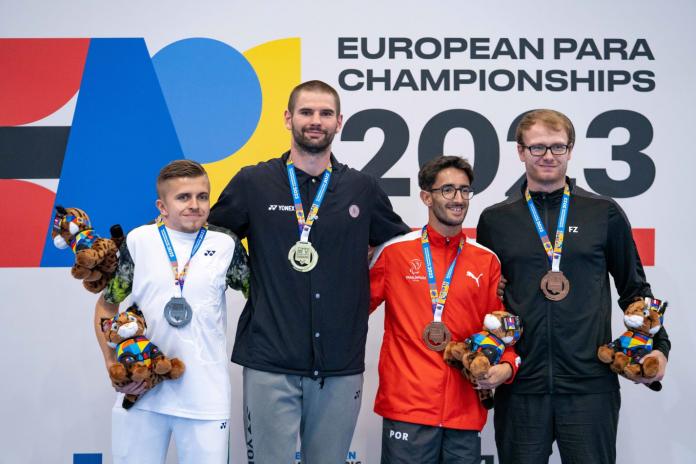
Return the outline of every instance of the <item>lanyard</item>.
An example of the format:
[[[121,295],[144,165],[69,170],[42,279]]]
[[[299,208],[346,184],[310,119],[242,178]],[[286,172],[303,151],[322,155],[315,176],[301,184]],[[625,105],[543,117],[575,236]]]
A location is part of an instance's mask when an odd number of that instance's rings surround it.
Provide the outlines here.
[[[433,313],[435,322],[441,322],[448,293],[456,262],[464,246],[464,237],[461,237],[456,256],[449,267],[443,280],[439,294],[438,294],[434,269],[427,231],[427,226],[424,226],[422,230],[421,241],[429,287]]]
[[[560,272],[560,265],[564,235],[569,205],[570,193],[569,186],[566,182],[557,224],[555,243],[552,247],[542,221],[532,199],[528,187],[525,192],[525,197],[537,231],[542,242],[550,263],[552,267],[552,271],[556,272]]]
[[[191,260],[202,244],[207,232],[208,227],[206,223],[198,232],[189,258],[181,272],[178,272],[178,263],[175,252],[165,225],[160,215],[156,221],[157,227],[162,241],[169,258],[174,276],[175,284],[178,284],[183,296],[183,289],[187,271]]]
[[[320,186],[315,196],[308,215],[305,219],[298,183],[293,161],[289,158],[286,164],[288,177],[291,188],[295,211],[299,229],[300,237],[300,241],[304,242],[308,242],[310,231],[314,221],[318,215],[318,211],[328,188],[329,181],[331,176],[332,168],[330,162],[324,173]]]

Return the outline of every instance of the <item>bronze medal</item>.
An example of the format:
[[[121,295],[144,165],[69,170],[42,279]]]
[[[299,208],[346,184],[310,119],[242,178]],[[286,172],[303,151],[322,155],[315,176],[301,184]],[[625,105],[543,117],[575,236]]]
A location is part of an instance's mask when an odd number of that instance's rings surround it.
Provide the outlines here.
[[[449,330],[443,322],[432,321],[426,326],[423,332],[423,340],[428,348],[434,351],[443,351],[451,339],[451,334]]]
[[[568,280],[561,271],[548,271],[542,279],[540,287],[544,295],[548,300],[555,301],[563,300],[568,295],[570,288],[570,284]]]

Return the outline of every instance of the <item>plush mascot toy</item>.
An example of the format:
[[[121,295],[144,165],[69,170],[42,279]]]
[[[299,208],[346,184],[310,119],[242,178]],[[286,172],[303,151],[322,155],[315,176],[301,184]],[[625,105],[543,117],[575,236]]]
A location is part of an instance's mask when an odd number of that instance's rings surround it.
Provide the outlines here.
[[[628,330],[614,341],[598,348],[598,358],[604,363],[609,364],[612,371],[634,381],[640,378],[650,379],[657,375],[659,368],[659,361],[654,358],[645,359],[641,365],[640,361],[643,357],[652,351],[653,343],[653,337],[659,330],[663,323],[664,316],[668,303],[657,299],[637,297],[634,302],[629,305],[624,314],[624,323]],[[654,391],[661,391],[661,383],[656,381],[646,385]]]
[[[54,245],[60,249],[71,248],[75,255],[75,262],[71,270],[73,277],[83,281],[83,286],[92,293],[99,293],[104,289],[113,275],[118,264],[118,250],[124,238],[123,232],[120,226],[116,225],[111,228],[112,239],[100,238],[92,228],[90,220],[85,212],[77,208],[64,208],[56,205],[56,215],[54,219],[52,234]]]
[[[169,359],[145,336],[147,329],[143,314],[134,304],[125,311],[112,318],[103,318],[101,322],[102,331],[107,342],[110,346],[116,349],[117,362],[109,368],[109,376],[115,385],[124,385],[131,382],[144,382],[149,389],[166,379],[175,379],[184,374],[185,364],[177,358]],[[139,397],[135,395],[126,395],[122,404],[125,409],[131,408]]]
[[[449,365],[461,369],[463,375],[474,384],[486,374],[491,366],[498,364],[502,356],[506,346],[514,345],[519,339],[522,333],[522,327],[519,317],[504,311],[495,311],[486,315],[484,319],[484,330],[476,333],[467,338],[464,342],[450,342],[444,352],[444,359]],[[492,390],[476,390],[483,406],[487,409],[491,409],[494,403]]]

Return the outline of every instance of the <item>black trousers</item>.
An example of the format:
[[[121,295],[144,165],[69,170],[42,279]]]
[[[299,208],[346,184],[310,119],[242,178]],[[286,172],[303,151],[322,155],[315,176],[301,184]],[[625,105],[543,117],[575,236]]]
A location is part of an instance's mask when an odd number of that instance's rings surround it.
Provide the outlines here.
[[[614,464],[616,460],[616,439],[620,405],[620,395],[619,391],[594,394],[559,394],[539,395],[513,394],[501,388],[496,394],[494,422],[496,443],[500,464],[540,464],[547,463],[552,451],[552,443],[556,441],[563,464]]]
[[[408,463],[429,464],[481,464],[481,445],[479,432],[474,430],[459,430],[395,421],[383,418],[383,427],[381,464],[404,464]]]

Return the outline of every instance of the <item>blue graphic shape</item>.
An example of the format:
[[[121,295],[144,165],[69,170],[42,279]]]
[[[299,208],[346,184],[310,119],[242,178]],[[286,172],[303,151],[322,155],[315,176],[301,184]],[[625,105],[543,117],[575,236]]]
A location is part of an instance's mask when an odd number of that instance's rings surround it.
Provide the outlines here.
[[[88,214],[97,233],[108,238],[110,225],[121,224],[125,232],[154,219],[157,213],[155,182],[160,169],[171,160],[183,158],[183,154],[144,40],[137,39],[91,39],[55,201],[56,205],[81,208]],[[70,250],[58,250],[53,244],[50,234],[52,223],[49,223],[42,259],[42,267],[72,266],[74,255]]]
[[[78,454],[73,454],[73,464],[102,464],[102,454],[93,454],[82,453]]]
[[[214,162],[224,158],[235,152],[244,145],[254,132],[260,118],[262,99],[261,87],[254,69],[242,54],[225,43],[216,40],[203,38],[191,38],[175,42],[160,50],[152,59],[157,74],[185,156],[202,163]]]

